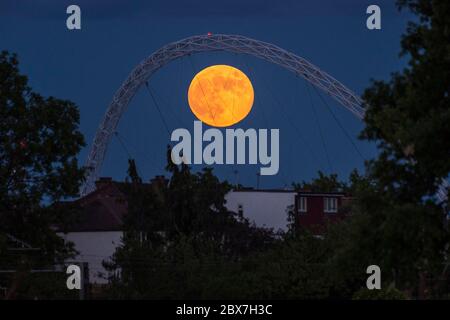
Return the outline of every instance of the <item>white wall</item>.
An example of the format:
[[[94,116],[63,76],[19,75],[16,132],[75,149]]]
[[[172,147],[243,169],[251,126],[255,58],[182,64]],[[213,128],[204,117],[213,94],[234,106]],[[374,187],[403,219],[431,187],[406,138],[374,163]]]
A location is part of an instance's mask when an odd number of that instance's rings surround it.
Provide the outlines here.
[[[226,207],[231,211],[238,212],[238,206],[241,204],[243,208],[243,216],[254,222],[259,227],[265,227],[272,228],[276,231],[280,229],[287,231],[287,219],[288,215],[286,210],[289,205],[294,205],[296,192],[288,192],[239,191],[230,191],[225,197],[226,201]]]
[[[100,232],[73,232],[65,234],[59,234],[62,238],[75,244],[75,248],[80,254],[75,259],[76,261],[87,262],[89,267],[89,271],[90,283],[103,284],[108,281],[98,276],[100,271],[106,275],[106,271],[102,265],[102,260],[109,260],[108,258],[112,256],[116,249],[121,243],[123,232],[119,231],[102,231]]]

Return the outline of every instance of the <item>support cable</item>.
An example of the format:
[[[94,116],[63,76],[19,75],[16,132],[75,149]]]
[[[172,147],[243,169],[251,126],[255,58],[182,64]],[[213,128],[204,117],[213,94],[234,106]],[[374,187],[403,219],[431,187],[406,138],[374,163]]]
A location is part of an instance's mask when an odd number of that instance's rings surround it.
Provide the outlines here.
[[[161,120],[169,136],[170,136],[170,131],[168,126],[166,122],[158,104],[149,86],[148,81],[146,81],[145,84],[145,86],[147,89],[159,114]]]
[[[310,106],[313,112],[314,118],[319,130],[321,141],[326,157],[330,172],[331,173],[333,172],[333,168],[326,145],[326,144],[323,133],[319,118],[317,114],[317,112],[313,102],[312,96],[309,88],[308,83],[305,82],[305,84],[306,90],[310,100]]]
[[[133,158],[127,148],[124,142],[119,135],[120,134],[116,131],[115,130],[114,135],[117,139],[122,148],[123,148],[129,159]]]
[[[187,127],[185,123],[179,118],[176,112],[174,112],[174,108],[173,105],[160,94],[155,90],[152,90],[152,88],[149,84],[150,91],[151,90],[155,97],[155,101],[157,97],[161,103],[162,102],[163,105],[167,107],[168,108],[164,108],[167,110],[171,113],[178,123],[180,123],[183,127]]]
[[[209,104],[209,103],[208,99],[207,99],[202,85],[200,79],[198,82],[200,86],[200,88],[202,92],[203,96],[208,108],[210,114],[213,120],[214,124],[216,123],[215,118],[215,114],[212,113],[212,110]],[[193,59],[192,61],[190,54],[188,57],[189,60],[194,74],[196,74],[195,65],[194,67]]]
[[[125,139],[122,137],[118,131],[115,131],[114,134],[118,140],[122,147],[125,151],[129,159],[130,158],[135,159],[128,150],[127,145],[133,149],[135,154],[138,153],[144,156],[146,160],[148,160],[156,171],[157,171],[161,170],[158,167],[158,166],[151,157],[148,157],[146,153],[140,152],[139,151],[137,148],[128,143],[126,143]]]
[[[307,141],[303,136],[299,129],[295,124],[290,117],[286,116],[286,113],[284,108],[282,104],[276,99],[274,95],[265,81],[264,77],[261,77],[264,85],[266,89],[272,97],[272,99],[278,106],[281,110],[278,114],[282,113],[281,114],[292,127],[297,134],[300,140],[305,146],[308,150],[313,159],[316,163],[320,163],[318,159],[310,145],[307,142]]]
[[[261,112],[263,119],[266,128],[269,128],[269,122],[268,122],[266,114],[264,110],[265,109],[263,101],[265,100],[261,99],[258,99],[259,102],[260,100],[261,108]],[[241,61],[245,67],[249,72],[250,75],[251,73],[252,78],[256,79],[255,75],[253,71],[247,63],[244,56],[243,55]],[[288,185],[287,180],[287,178],[283,171],[282,170],[281,177],[283,182],[286,187]],[[257,95],[255,94],[254,101],[255,105],[257,100]]]
[[[363,161],[367,161],[366,160],[357,146],[350,135],[334,113],[329,105],[317,89],[313,86],[312,86],[314,90],[333,117],[336,122],[351,144],[357,153]]]

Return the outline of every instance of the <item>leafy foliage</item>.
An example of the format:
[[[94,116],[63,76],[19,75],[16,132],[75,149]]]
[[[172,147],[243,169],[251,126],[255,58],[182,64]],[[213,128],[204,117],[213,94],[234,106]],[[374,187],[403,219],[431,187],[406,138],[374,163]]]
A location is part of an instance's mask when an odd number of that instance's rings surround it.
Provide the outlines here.
[[[398,5],[411,9],[419,18],[419,22],[410,22],[407,31],[402,40],[402,55],[409,57],[409,66],[401,73],[393,74],[390,82],[376,81],[363,95],[369,107],[365,117],[366,127],[362,133],[362,138],[377,141],[381,152],[377,160],[371,163],[370,169],[382,188],[395,194],[399,200],[420,202],[424,196],[433,197],[442,178],[447,177],[450,171],[450,128],[448,124],[450,120],[450,99],[449,95],[450,81],[449,71],[450,65],[450,22],[448,18],[450,11],[450,4],[446,1],[422,0],[401,0]]]
[[[218,272],[233,267],[242,257],[266,248],[275,241],[270,230],[257,228],[249,223],[245,218],[229,211],[225,207],[225,195],[230,189],[228,183],[219,181],[210,168],[196,174],[191,173],[188,167],[168,165],[168,169],[173,173],[169,183],[155,183],[151,186],[138,183],[128,184],[124,190],[128,197],[128,216],[125,223],[126,227],[123,244],[115,253],[112,260],[104,264],[113,273],[111,280],[115,283],[114,296],[157,298],[192,298],[205,296]],[[121,269],[121,279],[114,278],[115,272]]]
[[[328,176],[321,171],[318,171],[318,178],[313,179],[311,182],[306,182],[304,181],[300,183],[293,183],[294,190],[307,190],[313,192],[345,192],[347,188],[346,184],[338,180],[337,174],[331,174]]]
[[[0,249],[0,267],[16,268],[26,265],[31,269],[51,265],[74,253],[72,247],[64,244],[61,238],[57,236],[51,227],[65,220],[65,211],[49,205],[63,199],[76,196],[85,171],[79,168],[76,156],[84,144],[83,135],[78,131],[79,117],[78,110],[74,103],[52,97],[44,98],[29,87],[27,77],[19,72],[17,56],[4,51],[0,55],[0,238],[6,238],[7,233],[40,249],[38,255],[12,255]]]

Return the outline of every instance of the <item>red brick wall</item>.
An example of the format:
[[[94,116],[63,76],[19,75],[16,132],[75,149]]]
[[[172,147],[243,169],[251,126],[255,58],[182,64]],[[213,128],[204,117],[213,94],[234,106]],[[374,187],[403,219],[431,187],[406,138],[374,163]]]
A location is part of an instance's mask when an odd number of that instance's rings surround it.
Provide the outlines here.
[[[298,194],[296,198],[295,212],[297,220],[297,225],[301,228],[306,228],[314,233],[319,234],[323,232],[324,228],[329,222],[332,223],[336,222],[340,220],[345,216],[343,212],[341,212],[342,205],[343,195],[318,195]],[[338,211],[337,213],[332,213],[324,212],[324,198],[327,197],[331,198],[333,197],[337,199]],[[297,197],[307,197],[307,212],[299,212],[297,206]]]

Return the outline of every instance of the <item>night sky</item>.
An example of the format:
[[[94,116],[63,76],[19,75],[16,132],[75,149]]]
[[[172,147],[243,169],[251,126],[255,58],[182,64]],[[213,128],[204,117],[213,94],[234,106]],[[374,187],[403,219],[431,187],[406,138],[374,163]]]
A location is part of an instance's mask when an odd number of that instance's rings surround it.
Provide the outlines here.
[[[399,57],[401,36],[410,17],[407,12],[398,12],[392,1],[341,0],[299,1],[230,0],[224,1],[140,1],[72,0],[68,1],[36,0],[0,0],[0,50],[8,50],[19,54],[21,72],[28,74],[31,87],[41,94],[74,101],[81,110],[81,130],[88,144],[79,155],[83,164],[97,127],[115,92],[137,64],[165,44],[194,35],[208,33],[238,34],[275,44],[306,59],[331,75],[359,95],[369,86],[371,79],[389,79],[390,73],[405,68],[405,60]],[[363,158],[369,159],[376,154],[376,145],[356,140],[363,126],[358,119],[331,98],[325,97],[339,124],[313,90],[310,99],[305,81],[283,69],[253,57],[223,53],[209,53],[176,60],[158,71],[149,81],[170,130],[182,127],[192,130],[195,117],[191,112],[187,103],[187,88],[195,73],[212,64],[229,64],[242,70],[252,81],[255,91],[255,103],[249,116],[234,128],[280,128],[280,170],[277,176],[261,177],[260,188],[282,188],[294,181],[308,180],[315,176],[318,170],[337,173],[345,180],[353,168],[364,169]],[[171,140],[148,92],[142,87],[130,104],[118,127],[119,138],[113,138],[100,174],[121,180],[125,178],[129,154],[136,159],[140,175],[146,180],[157,174],[164,174],[166,146]],[[259,165],[217,165],[213,168],[220,178],[235,182],[234,170],[239,170],[239,183],[255,187]],[[71,4],[80,5],[82,12],[82,30],[70,31],[66,28],[66,7]],[[382,29],[370,31],[366,27],[366,7],[371,4],[380,5],[382,12]],[[339,123],[352,138],[362,156],[354,148]]]

